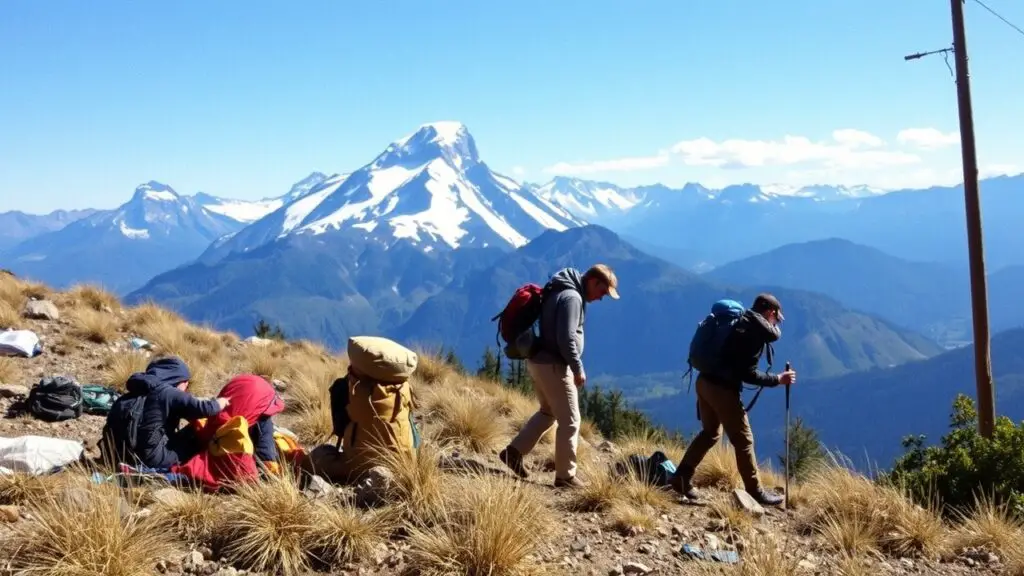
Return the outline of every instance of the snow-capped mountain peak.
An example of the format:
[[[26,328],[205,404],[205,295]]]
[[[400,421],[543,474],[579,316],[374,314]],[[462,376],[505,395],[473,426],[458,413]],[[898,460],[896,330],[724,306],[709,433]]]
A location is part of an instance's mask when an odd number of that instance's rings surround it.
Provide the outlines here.
[[[182,198],[170,186],[154,181],[150,181],[136,187],[135,191],[133,195],[132,202],[143,202],[147,201],[154,202],[179,202]]]
[[[513,179],[491,171],[481,159],[474,138],[461,122],[435,122],[422,125],[413,132],[392,142],[370,162],[349,175],[331,177],[314,186],[307,193],[214,247],[205,257],[210,261],[231,252],[244,252],[272,241],[295,235],[319,236],[339,231],[354,232],[386,246],[405,241],[426,251],[474,246],[519,247],[548,229],[563,230],[583,223],[564,210],[538,197]]]
[[[443,158],[458,171],[468,170],[479,163],[479,153],[474,139],[464,124],[454,121],[439,121],[422,125],[414,132],[393,142],[371,164],[377,169],[386,168],[390,166],[421,166],[430,159]]]

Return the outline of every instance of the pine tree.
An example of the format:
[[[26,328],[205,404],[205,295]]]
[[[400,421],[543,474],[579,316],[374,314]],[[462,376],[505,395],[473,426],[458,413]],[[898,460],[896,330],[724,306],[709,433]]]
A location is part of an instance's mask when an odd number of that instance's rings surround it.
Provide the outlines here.
[[[453,348],[449,349],[447,353],[444,352],[444,348],[442,346],[441,353],[444,358],[444,362],[455,370],[458,374],[465,374],[466,370],[462,363],[455,353]]]
[[[281,340],[286,340],[286,336],[279,325],[272,326],[261,317],[254,326],[254,330],[255,336],[261,338]]]
[[[804,424],[801,418],[797,417],[791,424],[789,432],[790,440],[790,476],[795,479],[802,480],[816,467],[825,462],[825,452],[814,429]],[[779,460],[784,469],[786,465],[786,454],[778,454]]]
[[[499,358],[491,350],[489,345],[485,350],[481,360],[481,364],[477,371],[476,375],[482,379],[501,382],[501,370]]]

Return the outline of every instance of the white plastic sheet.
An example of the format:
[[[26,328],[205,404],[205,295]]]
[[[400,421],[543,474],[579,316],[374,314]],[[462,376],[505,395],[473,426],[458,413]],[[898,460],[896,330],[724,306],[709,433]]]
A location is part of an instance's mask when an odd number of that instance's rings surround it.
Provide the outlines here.
[[[51,473],[80,459],[84,451],[83,443],[76,441],[49,437],[28,435],[12,438],[0,437],[0,474],[25,473],[35,475]]]
[[[38,354],[41,350],[39,337],[32,331],[28,330],[7,330],[0,333],[0,356],[21,356],[30,358]]]

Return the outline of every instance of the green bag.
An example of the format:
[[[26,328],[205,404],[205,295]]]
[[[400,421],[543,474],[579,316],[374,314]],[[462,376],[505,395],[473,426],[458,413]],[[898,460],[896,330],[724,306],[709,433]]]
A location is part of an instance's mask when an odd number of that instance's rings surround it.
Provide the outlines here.
[[[82,396],[83,412],[92,415],[107,415],[110,411],[114,403],[121,394],[115,389],[98,385],[82,385]]]

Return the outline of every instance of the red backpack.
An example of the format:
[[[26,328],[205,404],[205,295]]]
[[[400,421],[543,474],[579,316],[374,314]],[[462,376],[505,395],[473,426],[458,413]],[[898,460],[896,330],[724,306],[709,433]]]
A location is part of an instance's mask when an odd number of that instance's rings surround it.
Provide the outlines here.
[[[533,326],[540,316],[543,299],[550,291],[550,284],[544,287],[531,283],[527,283],[518,288],[502,311],[490,320],[498,322],[496,341],[500,350],[502,339],[506,344],[503,351],[509,359],[524,359],[530,357],[533,353],[536,340],[536,336],[533,331]]]

